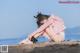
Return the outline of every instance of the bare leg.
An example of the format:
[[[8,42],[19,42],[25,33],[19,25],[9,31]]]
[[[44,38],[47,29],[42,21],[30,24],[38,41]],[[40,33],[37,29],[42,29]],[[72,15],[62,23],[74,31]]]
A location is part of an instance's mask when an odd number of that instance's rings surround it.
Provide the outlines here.
[[[39,33],[34,36],[36,38],[44,34],[44,31],[43,31]]]
[[[28,38],[30,41],[32,37],[36,38],[42,35],[43,35],[44,31],[43,31],[41,32],[40,32],[32,36],[29,36]]]
[[[50,25],[46,30],[46,32],[53,41],[58,42],[64,41],[64,32],[60,32],[59,34],[55,34],[52,27]]]
[[[44,34],[45,32],[43,30],[42,32],[38,33],[33,36],[30,36],[24,40],[21,41],[20,44],[32,44],[32,42],[30,41],[32,37],[36,38]]]

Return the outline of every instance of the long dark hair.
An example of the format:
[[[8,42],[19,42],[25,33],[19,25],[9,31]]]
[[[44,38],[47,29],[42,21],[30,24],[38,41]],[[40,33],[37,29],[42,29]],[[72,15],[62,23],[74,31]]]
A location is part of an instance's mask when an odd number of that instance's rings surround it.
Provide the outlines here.
[[[35,16],[33,17],[37,19],[37,22],[36,22],[39,28],[41,25],[44,25],[40,22],[43,21],[45,19],[47,19],[51,16],[47,15],[41,13],[39,13]]]

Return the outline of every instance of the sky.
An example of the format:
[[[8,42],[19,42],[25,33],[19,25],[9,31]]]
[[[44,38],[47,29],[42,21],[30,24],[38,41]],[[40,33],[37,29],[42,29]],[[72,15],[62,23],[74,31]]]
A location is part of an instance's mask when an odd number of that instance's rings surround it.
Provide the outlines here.
[[[65,22],[65,26],[68,28],[70,28],[80,26],[79,22],[80,24],[80,4],[60,4],[58,1],[60,0],[0,0],[0,39],[9,38],[14,38],[21,37],[25,35],[27,36],[29,34],[37,29],[37,26],[35,22],[36,22],[36,21],[33,16],[37,15],[37,12],[42,12],[44,14],[49,14],[49,15],[53,14],[53,15],[61,17],[64,21]]]

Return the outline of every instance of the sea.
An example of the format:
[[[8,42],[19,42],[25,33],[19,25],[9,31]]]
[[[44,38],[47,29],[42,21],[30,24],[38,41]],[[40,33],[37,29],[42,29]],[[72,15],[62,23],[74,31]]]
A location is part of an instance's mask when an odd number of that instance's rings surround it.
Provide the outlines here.
[[[25,39],[27,38],[25,37],[21,37],[23,38],[12,38],[4,39],[0,39],[0,45],[18,45],[19,43],[20,42]],[[38,42],[44,42],[48,41],[48,39],[44,37],[39,37],[38,39],[37,37]]]
[[[26,36],[21,36],[23,37],[13,38],[1,39],[0,40],[0,45],[18,45],[19,43],[20,42],[28,37]],[[65,36],[65,40],[73,40],[80,41],[80,34],[74,34],[66,33]],[[48,41],[48,39],[44,37],[40,37],[36,39],[39,41],[37,42],[44,42]],[[79,30],[79,32],[80,32],[80,31]]]

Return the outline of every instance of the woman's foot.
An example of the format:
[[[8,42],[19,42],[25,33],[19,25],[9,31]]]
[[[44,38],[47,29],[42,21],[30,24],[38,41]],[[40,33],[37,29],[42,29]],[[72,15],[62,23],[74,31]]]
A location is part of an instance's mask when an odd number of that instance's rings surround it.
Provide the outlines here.
[[[19,43],[20,45],[27,44],[33,44],[33,42],[28,39],[26,39],[24,40]]]

